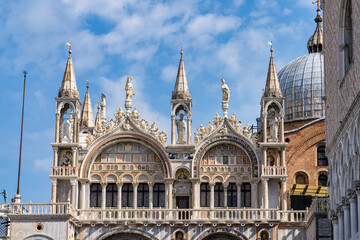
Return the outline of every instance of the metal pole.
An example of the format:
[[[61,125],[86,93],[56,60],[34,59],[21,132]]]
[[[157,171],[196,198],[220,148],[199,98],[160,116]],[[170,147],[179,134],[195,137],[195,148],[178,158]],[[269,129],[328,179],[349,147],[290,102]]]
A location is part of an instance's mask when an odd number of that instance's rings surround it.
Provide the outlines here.
[[[23,129],[24,113],[25,97],[25,93],[26,79],[27,71],[25,70],[23,71],[24,75],[24,81],[23,98],[22,113],[21,128],[20,145],[19,162],[18,176],[17,191],[17,195],[21,194],[20,193],[20,178],[21,166],[22,148]]]

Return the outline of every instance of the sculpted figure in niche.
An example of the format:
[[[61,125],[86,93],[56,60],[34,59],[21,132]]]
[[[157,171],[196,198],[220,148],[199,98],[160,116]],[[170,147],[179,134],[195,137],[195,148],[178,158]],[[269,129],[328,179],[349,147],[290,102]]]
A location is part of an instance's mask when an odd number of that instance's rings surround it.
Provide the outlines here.
[[[70,166],[72,162],[72,152],[70,151],[66,151],[66,152],[63,157],[62,167],[63,166]]]
[[[216,115],[213,119],[214,125],[215,123],[216,128],[218,128],[221,122],[221,118],[218,114],[217,112]]]
[[[186,123],[184,119],[184,114],[180,114],[180,119],[176,121],[178,137],[177,144],[182,144],[186,143]]]
[[[132,78],[128,76],[127,79],[126,86],[125,84],[126,97],[126,101],[130,101],[132,100],[132,96],[136,94],[133,94],[133,87],[131,83]]]
[[[269,130],[270,134],[270,140],[277,141],[278,141],[278,135],[279,123],[279,119],[276,115],[276,114],[273,113],[271,116],[269,123],[270,127],[270,132]]]
[[[228,87],[225,83],[225,79],[223,77],[221,80],[222,84],[221,88],[223,93],[223,95],[222,99],[223,103],[227,103],[227,104],[229,103],[230,95],[230,91]]]
[[[72,138],[72,125],[70,121],[71,120],[66,120],[65,125],[64,123],[64,128],[62,142],[71,142]]]

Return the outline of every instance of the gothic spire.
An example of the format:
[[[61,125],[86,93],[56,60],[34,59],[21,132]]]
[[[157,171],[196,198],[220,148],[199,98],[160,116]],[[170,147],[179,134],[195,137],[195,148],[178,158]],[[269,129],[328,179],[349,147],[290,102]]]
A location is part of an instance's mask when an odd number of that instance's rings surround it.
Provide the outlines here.
[[[102,124],[100,110],[100,104],[98,99],[98,101],[97,112],[95,120],[95,128],[97,131],[101,131],[102,127]]]
[[[90,128],[94,127],[94,120],[92,106],[89,91],[89,83],[87,78],[87,89],[84,100],[84,103],[81,114],[81,120],[80,127],[86,127]]]
[[[172,99],[176,100],[180,100],[182,99],[187,100],[191,99],[190,93],[188,87],[187,79],[185,69],[183,58],[183,50],[181,46],[181,53],[180,51],[181,56],[175,85],[174,90],[172,95]]]
[[[270,52],[271,52],[267,77],[265,89],[264,93],[264,97],[282,97],[281,91],[277,74],[276,67],[274,62],[273,53],[273,49],[272,42],[270,43],[269,41],[269,43],[271,46]]]
[[[77,98],[79,95],[76,82],[74,70],[71,55],[72,51],[71,50],[71,44],[66,43],[69,47],[69,55],[66,66],[62,83],[60,88],[59,91],[58,97],[68,97],[73,98],[73,97]]]
[[[309,53],[312,53],[321,52],[323,48],[323,30],[321,25],[322,19],[321,15],[320,14],[320,9],[318,4],[317,12],[317,16],[314,20],[317,24],[315,31],[309,39],[307,45]]]

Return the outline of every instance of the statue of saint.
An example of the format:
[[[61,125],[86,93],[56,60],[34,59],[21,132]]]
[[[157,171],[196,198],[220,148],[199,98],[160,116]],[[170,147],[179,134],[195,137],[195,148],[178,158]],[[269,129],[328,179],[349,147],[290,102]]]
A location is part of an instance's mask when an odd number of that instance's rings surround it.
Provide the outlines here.
[[[65,142],[71,142],[72,138],[72,129],[70,120],[66,120],[65,125],[64,123],[64,128],[62,141]]]
[[[238,117],[234,112],[232,116],[230,116],[229,121],[232,126],[235,127],[235,125],[238,119]]]
[[[201,141],[200,140],[199,136],[195,131],[194,136],[194,143],[197,144]]]
[[[270,121],[270,139],[276,141],[278,141],[278,134],[279,118],[274,114],[272,114]]]
[[[147,123],[149,122],[144,119],[143,118],[140,122],[140,127],[143,131],[147,132],[148,126],[149,124]]]
[[[180,119],[176,121],[178,137],[177,144],[185,144],[186,142],[186,123],[184,119],[184,114],[180,114]]]
[[[213,133],[215,130],[213,123],[210,121],[209,122],[207,125],[208,127],[208,131],[209,135]]]
[[[243,129],[243,135],[248,138],[249,138],[251,131],[251,127],[247,124],[246,124]]]
[[[130,101],[132,100],[132,96],[136,94],[133,94],[133,87],[131,83],[132,78],[128,76],[127,79],[126,86],[125,84],[126,97],[126,101]]]
[[[105,101],[106,95],[102,93],[101,96],[102,101],[101,102],[100,107],[101,105],[101,116],[100,114],[102,121],[104,121],[106,120],[106,99]]]
[[[72,160],[72,152],[70,151],[66,151],[66,152],[63,157],[63,161],[62,166],[68,167],[66,166],[71,166]]]
[[[200,128],[196,129],[200,132],[199,133],[201,140],[205,138],[206,138],[207,134],[207,128],[205,127],[201,124],[200,123]]]
[[[240,119],[235,125],[235,127],[236,131],[240,133],[241,135],[242,133],[242,123]]]
[[[125,115],[124,111],[120,108],[116,111],[116,113],[115,118],[117,122],[118,125],[119,123],[124,119]]]
[[[222,84],[221,88],[223,93],[223,95],[222,99],[223,103],[227,103],[228,105],[230,97],[230,92],[229,87],[225,84],[225,80],[223,77],[221,80]]]

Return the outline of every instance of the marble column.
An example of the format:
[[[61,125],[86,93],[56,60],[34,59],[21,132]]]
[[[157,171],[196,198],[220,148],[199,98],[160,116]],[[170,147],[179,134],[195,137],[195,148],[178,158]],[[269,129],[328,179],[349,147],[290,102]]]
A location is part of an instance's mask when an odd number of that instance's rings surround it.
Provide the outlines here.
[[[86,197],[86,180],[82,179],[80,180],[79,180],[81,184],[81,191],[80,189],[81,193],[80,202],[80,207],[81,209],[85,209]]]
[[[173,145],[175,144],[176,134],[176,126],[175,121],[176,121],[175,117],[176,117],[175,115],[171,115],[171,144]]]
[[[358,189],[356,190],[357,200],[357,219],[358,217],[357,221],[358,225],[358,231],[360,236],[360,189]]]
[[[191,181],[192,181],[193,189],[193,196],[192,194],[193,200],[193,209],[199,209],[200,205],[200,179],[198,178],[192,178]]]
[[[54,158],[53,167],[55,167],[59,166],[58,163],[58,147],[53,147],[54,154]]]
[[[266,168],[267,164],[267,147],[264,147],[263,150],[264,164],[263,164]]]
[[[223,183],[224,195],[224,200],[223,198],[224,204],[224,208],[227,208],[228,207],[227,196],[227,190],[229,183],[225,183],[227,182]]]
[[[286,192],[286,184],[287,178],[281,178],[281,209],[283,210],[287,210]]]
[[[101,209],[106,209],[106,191],[107,183],[101,183],[102,191],[101,205]]]
[[[55,203],[56,202],[57,192],[57,179],[55,178],[51,178],[52,188],[52,192],[51,197],[52,195],[51,199],[52,203]]]
[[[263,113],[265,114],[262,114],[263,126],[263,142],[267,142],[267,113]]]
[[[262,179],[263,193],[263,207],[264,209],[268,209],[268,180],[270,179],[266,178],[264,178]]]
[[[72,147],[72,156],[73,154],[72,159],[72,166],[75,167],[77,166],[77,147]],[[75,174],[75,173],[76,172],[72,173]]]
[[[241,190],[242,182],[238,182],[237,185],[237,208],[241,208]]]
[[[280,142],[282,142],[283,144],[284,140],[284,116],[281,116],[280,131],[281,131],[280,134]]]
[[[165,193],[167,201],[166,200],[167,207],[168,209],[172,209],[173,207],[173,187],[174,179],[165,179],[166,189],[165,188]]]
[[[137,195],[137,191],[139,183],[135,182],[132,183],[133,187],[133,208],[136,209],[137,209],[137,205],[138,201],[136,200],[138,200]]]
[[[350,238],[350,233],[351,235],[350,229],[351,231],[350,224],[350,209],[349,205],[345,205],[341,208],[343,208],[344,214],[344,240],[349,240]]]
[[[257,181],[253,181],[252,183],[251,181],[251,207],[254,208],[258,208],[258,183]]]
[[[77,120],[76,113],[74,113],[73,116],[73,138],[72,142],[75,143],[77,142]]]
[[[116,183],[118,189],[117,200],[117,205],[118,209],[121,209],[122,205],[121,207],[122,201],[121,202],[122,196],[122,188],[123,184],[122,182],[118,183],[120,182]]]
[[[357,203],[356,196],[352,196],[349,200],[350,204],[350,210],[351,228],[351,239],[355,239],[357,231]]]
[[[333,229],[333,240],[340,240],[339,237],[339,228],[338,221],[339,220],[335,219],[333,221],[332,219]]]
[[[283,147],[281,149],[281,153],[280,160],[281,162],[280,161],[281,166],[285,166],[285,148]]]
[[[75,179],[70,179],[71,189],[71,203],[75,208],[77,207],[76,200],[76,192],[77,194],[76,188],[77,180]]]
[[[339,224],[338,230],[339,240],[344,240],[344,215],[341,209],[338,213],[338,226]]]
[[[59,143],[60,135],[60,114],[58,113],[56,113],[56,120],[55,135],[55,143]]]
[[[187,144],[191,144],[191,124],[192,120],[191,118],[191,114],[188,114],[187,117]]]
[[[149,190],[149,208],[152,209],[153,207],[153,192],[154,182],[148,182]]]
[[[214,209],[214,189],[215,183],[213,182],[211,182],[209,183],[210,187],[210,209]]]

